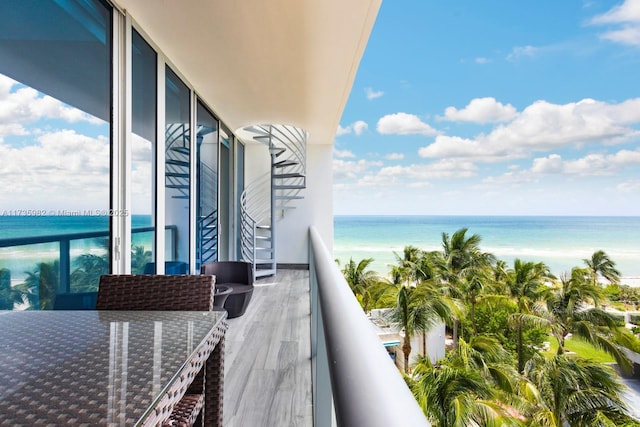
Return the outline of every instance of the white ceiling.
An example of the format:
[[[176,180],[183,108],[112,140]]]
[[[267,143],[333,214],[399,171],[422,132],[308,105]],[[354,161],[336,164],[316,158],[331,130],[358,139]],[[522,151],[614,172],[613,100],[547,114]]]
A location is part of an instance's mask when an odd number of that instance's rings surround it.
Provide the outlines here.
[[[331,143],[350,92],[356,72],[382,0],[115,0],[118,6],[129,13],[142,31],[147,34],[221,119],[234,130],[256,123],[278,123],[295,125],[306,129],[310,135],[309,143]]]

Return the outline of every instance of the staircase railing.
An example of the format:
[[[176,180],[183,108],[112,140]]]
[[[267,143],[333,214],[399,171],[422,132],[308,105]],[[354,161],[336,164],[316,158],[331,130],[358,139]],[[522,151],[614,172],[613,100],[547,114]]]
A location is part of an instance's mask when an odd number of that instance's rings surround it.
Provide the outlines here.
[[[307,132],[294,126],[271,124],[261,124],[248,127],[244,129],[252,138],[268,147],[271,160],[271,167],[268,173],[258,178],[247,187],[241,198],[241,252],[245,260],[254,264],[254,273],[256,277],[275,274],[276,270],[276,254],[275,233],[276,221],[284,216],[286,210],[294,208],[293,201],[302,198],[301,192],[306,186],[306,150]]]
[[[166,188],[176,190],[171,198],[189,198],[190,159],[189,136],[189,130],[188,126],[182,123],[169,124],[166,129],[166,140],[169,141],[166,148],[165,171],[165,184]]]
[[[217,198],[217,172],[203,162],[200,162],[199,174],[200,194],[200,202],[201,204],[198,208],[198,252],[196,257],[199,262],[197,266],[204,263],[217,260],[217,251],[218,231],[217,227],[218,217],[218,213],[216,204]]]

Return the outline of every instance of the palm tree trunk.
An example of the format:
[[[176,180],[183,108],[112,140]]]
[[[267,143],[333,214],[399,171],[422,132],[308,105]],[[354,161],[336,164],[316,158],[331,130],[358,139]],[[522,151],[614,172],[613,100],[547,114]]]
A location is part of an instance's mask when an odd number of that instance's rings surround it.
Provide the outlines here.
[[[475,298],[472,298],[471,303],[471,308],[470,315],[472,323],[472,328],[475,336],[476,334],[477,336],[477,328],[475,318],[475,307],[476,303]]]
[[[422,342],[423,340],[422,352],[424,357],[427,357],[426,337],[426,331],[423,331],[422,334]]]
[[[410,374],[409,363],[409,356],[411,352],[411,349],[410,338],[409,334],[405,332],[405,336],[403,340],[403,344],[402,348],[404,359],[404,370],[406,374]]]
[[[454,349],[457,349],[459,340],[458,339],[458,331],[459,323],[458,319],[454,319],[453,324],[452,336],[453,346]]]
[[[522,323],[520,320],[518,323],[518,339],[517,343],[518,365],[518,369],[521,374],[524,370],[524,365],[523,342],[523,338]]]
[[[562,336],[558,344],[557,355],[562,355],[564,354],[565,338],[566,337]]]

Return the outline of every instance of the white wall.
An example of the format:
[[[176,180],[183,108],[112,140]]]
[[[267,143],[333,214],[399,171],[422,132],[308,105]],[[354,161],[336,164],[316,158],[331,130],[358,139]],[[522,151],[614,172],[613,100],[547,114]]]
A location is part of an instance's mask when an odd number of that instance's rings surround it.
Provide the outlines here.
[[[306,183],[307,187],[303,192],[304,199],[293,201],[296,208],[286,212],[284,218],[278,221],[276,233],[277,263],[307,264],[309,262],[308,255],[308,230],[311,225],[315,225],[331,253],[333,249],[333,200],[332,145],[320,145],[314,144],[307,146],[307,174]]]
[[[306,183],[307,187],[301,194],[305,199],[291,201],[295,209],[287,210],[284,217],[278,220],[276,226],[276,240],[277,262],[288,264],[308,264],[308,230],[311,225],[315,225],[322,236],[329,251],[333,251],[333,200],[332,145],[323,145],[313,144],[307,146],[307,172]],[[261,144],[245,144],[245,185],[249,185],[256,178],[269,171],[270,167],[270,159],[267,147]]]

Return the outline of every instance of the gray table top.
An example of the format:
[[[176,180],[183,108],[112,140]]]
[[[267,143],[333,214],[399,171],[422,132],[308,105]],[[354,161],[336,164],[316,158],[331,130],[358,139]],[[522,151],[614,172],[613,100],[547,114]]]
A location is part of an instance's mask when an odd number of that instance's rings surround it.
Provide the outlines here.
[[[0,425],[133,425],[139,422],[169,389],[186,364],[213,334],[223,330],[226,312],[64,311],[14,311],[0,313]]]

